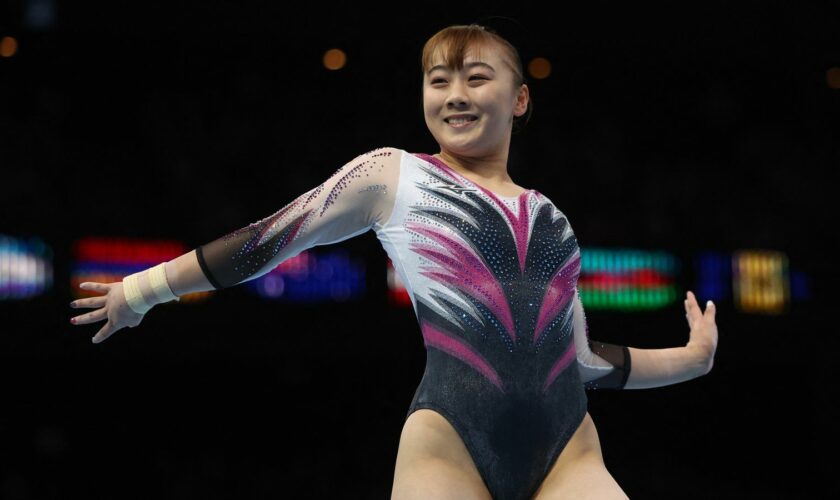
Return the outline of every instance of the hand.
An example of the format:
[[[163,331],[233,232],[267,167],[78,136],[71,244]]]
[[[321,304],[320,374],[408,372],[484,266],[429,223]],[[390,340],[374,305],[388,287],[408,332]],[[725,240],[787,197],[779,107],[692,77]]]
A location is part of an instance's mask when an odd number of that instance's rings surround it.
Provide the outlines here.
[[[709,300],[705,311],[701,310],[694,294],[688,290],[687,298],[684,302],[688,324],[690,329],[690,337],[686,347],[695,353],[703,370],[701,375],[709,372],[712,368],[718,340],[718,330],[715,322],[716,306]]]
[[[70,303],[71,308],[85,307],[90,308],[100,308],[94,311],[72,318],[70,322],[76,325],[86,324],[107,319],[105,323],[92,339],[92,343],[98,343],[106,339],[115,332],[124,327],[133,327],[138,325],[144,316],[131,309],[125,299],[122,282],[106,283],[87,282],[79,284],[81,289],[104,293],[105,295],[76,300]]]

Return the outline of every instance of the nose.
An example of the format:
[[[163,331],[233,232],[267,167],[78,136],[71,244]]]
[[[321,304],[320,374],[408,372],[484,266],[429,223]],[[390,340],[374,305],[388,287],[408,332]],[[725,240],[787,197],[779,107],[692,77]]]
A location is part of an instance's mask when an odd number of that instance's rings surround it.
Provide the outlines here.
[[[462,83],[460,78],[453,78],[453,79],[449,87],[450,91],[445,103],[447,108],[461,108],[467,106],[469,102],[467,94],[465,90],[465,85]]]

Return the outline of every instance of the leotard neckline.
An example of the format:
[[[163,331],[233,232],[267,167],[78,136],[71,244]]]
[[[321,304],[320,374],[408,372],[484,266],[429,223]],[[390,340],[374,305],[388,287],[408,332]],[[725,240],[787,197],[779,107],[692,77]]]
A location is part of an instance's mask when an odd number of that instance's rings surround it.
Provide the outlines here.
[[[473,185],[488,193],[498,198],[509,200],[517,200],[526,195],[534,191],[533,189],[526,189],[517,195],[511,196],[502,195],[491,190],[481,185],[457,172],[444,162],[430,154],[424,153],[411,153],[415,156],[433,165],[443,169],[448,172],[452,172],[465,179]]]

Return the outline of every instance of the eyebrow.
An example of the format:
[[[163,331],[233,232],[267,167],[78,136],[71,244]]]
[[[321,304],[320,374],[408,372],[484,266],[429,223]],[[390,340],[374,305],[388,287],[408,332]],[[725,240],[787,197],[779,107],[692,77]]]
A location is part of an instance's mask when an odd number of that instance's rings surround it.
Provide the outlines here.
[[[477,61],[478,62],[473,62],[465,64],[464,67],[468,69],[477,66],[479,66],[487,68],[495,73],[495,69],[489,64],[483,62]],[[430,74],[437,69],[448,70],[447,66],[441,65],[437,65],[428,70],[427,74]]]

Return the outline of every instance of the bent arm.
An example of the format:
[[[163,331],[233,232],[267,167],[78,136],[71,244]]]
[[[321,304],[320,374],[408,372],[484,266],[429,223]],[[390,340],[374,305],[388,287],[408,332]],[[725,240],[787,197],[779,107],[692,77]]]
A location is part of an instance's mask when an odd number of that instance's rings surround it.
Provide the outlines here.
[[[577,363],[582,380],[587,389],[621,389],[625,387],[631,370],[631,355],[628,347],[590,341],[588,334],[588,326],[583,307],[576,288],[573,300],[573,326]]]
[[[718,338],[716,320],[716,308],[711,300],[707,303],[706,311],[702,311],[693,292],[687,290],[685,302],[686,316],[689,326],[689,340],[685,346],[661,349],[641,349],[629,348],[634,361],[634,366],[627,383],[627,387],[632,389],[658,387],[686,381],[709,373],[713,366]]]
[[[587,389],[639,389],[659,387],[684,382],[703,375],[708,372],[708,356],[704,356],[701,350],[688,346],[658,349],[645,349],[615,345],[589,340],[588,328],[582,304],[576,290],[574,298],[574,332],[578,364],[582,379]]]
[[[641,389],[665,386],[687,381],[698,377],[706,373],[704,358],[687,346],[657,349],[642,349],[630,347],[629,352],[633,360],[633,368],[629,374],[625,389]]]

